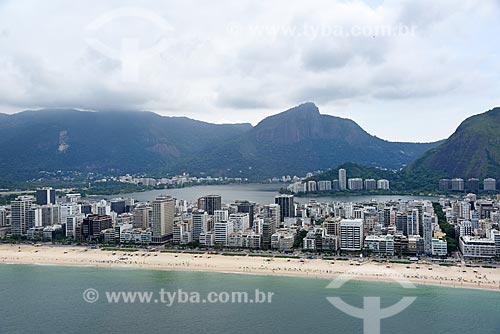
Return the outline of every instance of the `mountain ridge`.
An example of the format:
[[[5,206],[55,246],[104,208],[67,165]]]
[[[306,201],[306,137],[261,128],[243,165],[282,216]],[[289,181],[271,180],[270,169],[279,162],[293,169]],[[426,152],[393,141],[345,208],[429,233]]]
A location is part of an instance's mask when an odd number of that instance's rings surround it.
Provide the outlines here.
[[[30,110],[14,114],[1,114],[0,133],[0,157],[0,172],[9,177],[35,177],[40,171],[71,170],[83,172],[164,174],[186,172],[202,175],[260,178],[279,175],[294,174],[299,175],[311,170],[324,169],[347,162],[354,162],[371,166],[398,169],[403,167],[425,151],[439,143],[410,143],[390,142],[371,135],[350,119],[321,114],[315,103],[308,102],[263,119],[254,128],[250,123],[215,124],[183,117],[159,115],[153,112],[133,111],[87,111],[72,109],[56,109]]]
[[[500,177],[500,127],[500,106],[485,112],[469,117],[460,124],[456,130],[445,142],[423,154],[421,157],[408,166],[407,173],[422,174],[427,170],[439,176],[452,178],[456,177],[471,178]]]

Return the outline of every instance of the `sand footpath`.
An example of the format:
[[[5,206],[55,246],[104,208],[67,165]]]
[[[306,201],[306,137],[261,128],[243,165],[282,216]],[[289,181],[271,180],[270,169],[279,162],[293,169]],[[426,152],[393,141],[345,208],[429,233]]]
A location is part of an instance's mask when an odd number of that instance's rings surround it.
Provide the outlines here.
[[[152,269],[161,270],[199,271],[244,274],[274,275],[334,279],[341,277],[345,279],[370,280],[393,282],[409,281],[413,283],[468,288],[476,288],[500,291],[500,268],[477,268],[452,266],[452,267],[427,264],[410,264],[380,263],[372,261],[367,261],[359,265],[351,261],[328,260],[316,259],[273,258],[250,256],[229,256],[209,254],[170,253],[150,252],[128,252],[124,250],[113,252],[74,246],[57,247],[43,246],[38,247],[27,245],[0,245],[0,263],[23,264],[43,264],[65,266],[85,266]]]

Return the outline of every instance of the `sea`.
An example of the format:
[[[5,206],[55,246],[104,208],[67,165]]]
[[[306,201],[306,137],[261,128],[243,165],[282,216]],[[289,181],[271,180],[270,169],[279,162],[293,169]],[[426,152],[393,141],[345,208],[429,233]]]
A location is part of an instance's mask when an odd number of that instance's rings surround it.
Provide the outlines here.
[[[500,292],[437,286],[417,285],[409,290],[398,283],[349,281],[339,286],[326,279],[229,274],[202,272],[117,269],[89,267],[70,267],[37,265],[0,264],[0,333],[5,334],[36,333],[42,334],[95,333],[133,334],[138,333],[203,333],[207,334],[258,333],[276,333],[291,334],[318,333],[375,334],[379,324],[381,333],[424,334],[428,333],[451,334],[463,333],[486,334],[500,334]],[[150,302],[109,302],[107,294],[119,292],[151,292],[156,297],[162,291],[163,295],[177,293],[188,293],[191,299],[188,303],[176,298],[176,303]],[[393,316],[367,324],[363,320],[368,310],[372,316],[378,312],[364,298],[375,298],[380,304],[380,309],[385,310],[405,298],[416,298],[409,306],[395,312]],[[224,294],[245,292],[252,297],[256,291],[272,295],[272,299],[255,299],[253,303],[223,298]],[[345,303],[359,310],[358,318],[339,309],[330,302],[327,297],[339,298]],[[204,303],[191,296],[207,296],[211,293],[220,296],[222,301]]]
[[[279,194],[280,188],[286,187],[286,184],[265,184],[252,183],[248,184],[239,184],[217,185],[196,186],[172,189],[156,190],[123,194],[119,195],[99,196],[97,198],[111,199],[118,197],[123,197],[132,198],[138,201],[151,201],[161,195],[170,195],[178,199],[194,202],[200,197],[205,195],[212,194],[221,195],[223,203],[234,203],[235,200],[247,200],[262,204],[274,203],[274,197]],[[313,200],[320,202],[330,202],[334,201],[357,202],[368,201],[375,199],[380,201],[397,200],[403,200],[424,199],[435,200],[439,199],[435,197],[417,196],[393,195],[376,195],[372,196],[362,195],[358,196],[354,195],[347,195],[345,196],[312,196],[296,197],[295,200],[300,203],[307,203]]]

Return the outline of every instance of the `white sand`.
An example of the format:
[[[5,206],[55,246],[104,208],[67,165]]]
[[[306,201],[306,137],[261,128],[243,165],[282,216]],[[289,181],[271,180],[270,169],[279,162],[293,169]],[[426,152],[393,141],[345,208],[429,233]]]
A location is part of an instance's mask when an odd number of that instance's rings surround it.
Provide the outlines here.
[[[272,258],[244,256],[229,256],[205,254],[170,253],[150,252],[148,256],[142,256],[143,252],[116,251],[115,255],[110,251],[69,246],[61,247],[17,245],[0,245],[0,263],[27,264],[45,264],[65,266],[89,266],[193,271],[222,272],[230,273],[312,277],[330,279],[334,279],[340,276],[346,279],[390,281],[409,281],[414,283],[495,290],[500,290],[500,269],[495,269],[460,267],[449,267],[426,264],[383,264],[371,261],[356,266],[352,261],[332,261],[317,259],[306,260],[302,262],[298,259]]]

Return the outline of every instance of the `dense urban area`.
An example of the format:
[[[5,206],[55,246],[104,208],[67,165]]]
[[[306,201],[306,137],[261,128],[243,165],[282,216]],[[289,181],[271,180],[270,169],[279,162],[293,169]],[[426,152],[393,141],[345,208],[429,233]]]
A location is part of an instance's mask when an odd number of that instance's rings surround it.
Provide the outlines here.
[[[305,204],[296,203],[293,193],[276,195],[273,203],[254,203],[244,199],[226,204],[218,194],[201,195],[195,203],[167,196],[160,196],[150,202],[137,202],[132,198],[117,198],[110,200],[89,200],[76,193],[68,193],[56,197],[56,190],[50,187],[41,187],[33,195],[20,195],[8,205],[0,207],[0,231],[4,242],[45,242],[137,247],[196,248],[229,251],[270,251],[286,253],[300,252],[395,258],[410,257],[421,257],[477,259],[491,259],[500,257],[500,197],[479,200],[476,194],[470,193],[459,199],[419,200],[362,201],[358,203],[337,201],[323,202],[312,200]],[[389,181],[346,177],[347,171],[340,168],[338,178],[332,182],[293,180],[287,189],[294,193],[329,190],[333,187],[338,190],[389,189]],[[446,186],[463,190],[464,181],[455,179],[449,181]],[[120,182],[134,182],[133,178],[126,176]],[[439,183],[445,185],[445,179]]]

